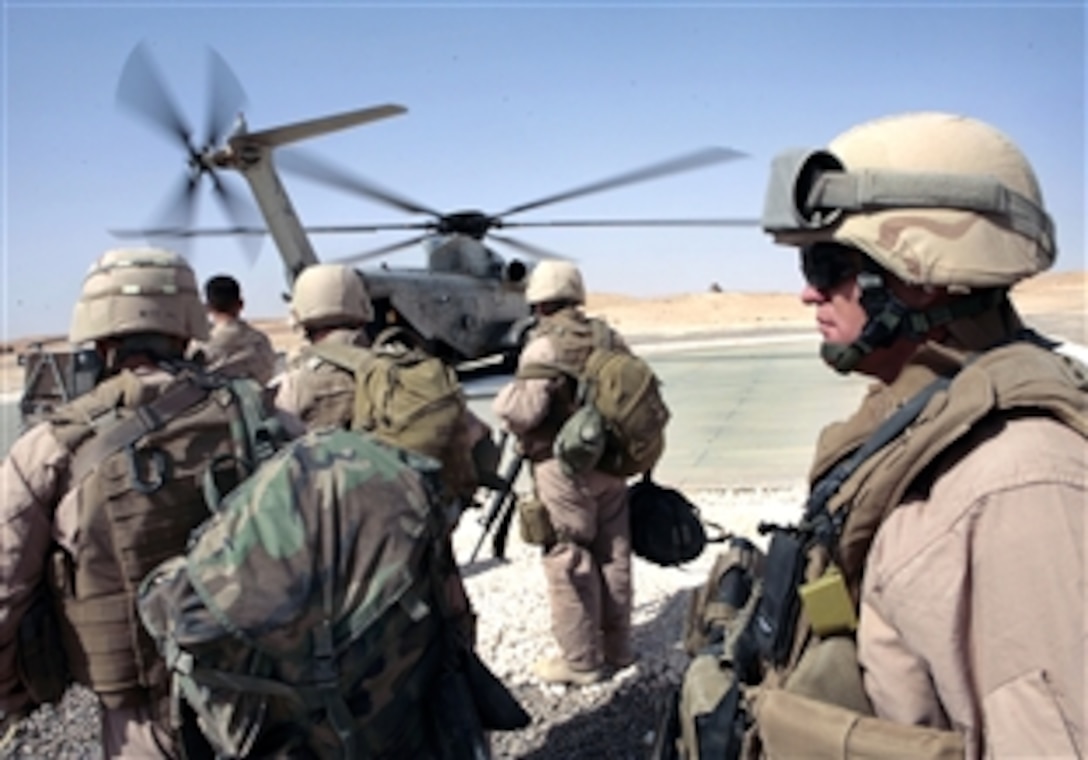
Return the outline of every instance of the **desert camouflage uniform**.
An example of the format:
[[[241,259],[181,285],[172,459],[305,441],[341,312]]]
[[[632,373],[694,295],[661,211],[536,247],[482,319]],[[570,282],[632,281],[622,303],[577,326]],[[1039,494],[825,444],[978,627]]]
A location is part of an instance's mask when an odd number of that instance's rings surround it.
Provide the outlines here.
[[[30,429],[14,443],[0,468],[0,601],[0,696],[0,710],[15,712],[31,707],[28,696],[15,676],[16,638],[18,628],[34,591],[43,577],[51,543],[55,541],[60,548],[73,555],[79,550],[81,521],[86,507],[78,501],[79,489],[67,479],[74,454],[57,439],[49,422],[43,422]],[[150,758],[164,756],[163,749],[171,747],[173,740],[153,718],[151,704],[142,704],[134,707],[102,708],[102,739],[105,756],[109,758]],[[173,380],[173,376],[161,370],[135,371],[142,385],[151,391],[160,390]]]
[[[325,426],[348,427],[351,422],[354,404],[355,380],[351,372],[315,356],[309,355],[304,346],[293,361],[291,366],[278,381],[276,388],[275,405],[282,412],[297,417],[309,429]],[[364,331],[351,329],[337,329],[328,333],[322,338],[322,342],[365,347],[369,342]]]
[[[857,643],[865,690],[878,716],[899,724],[953,729],[964,736],[967,756],[1024,757],[1080,756],[1084,753],[1085,629],[1069,622],[1085,619],[1084,577],[1087,445],[1081,434],[1047,415],[987,418],[951,451],[927,488],[915,487],[880,525],[865,563]],[[900,399],[902,392],[894,385],[867,402],[869,409]]]
[[[275,374],[277,361],[276,353],[267,335],[240,318],[213,320],[208,341],[195,344],[193,351],[203,353],[206,369],[220,371],[228,377],[250,377],[265,386]]]
[[[543,503],[560,540],[544,551],[543,562],[548,586],[553,632],[566,663],[576,671],[595,671],[605,663],[626,664],[631,658],[630,627],[632,596],[630,532],[626,480],[594,470],[574,478],[566,476],[552,453],[552,443],[565,414],[566,397],[561,379],[517,379],[500,390],[494,402],[494,411],[517,437],[532,466],[536,495]],[[560,356],[551,337],[532,337],[519,358],[519,368],[534,364],[554,364]]]

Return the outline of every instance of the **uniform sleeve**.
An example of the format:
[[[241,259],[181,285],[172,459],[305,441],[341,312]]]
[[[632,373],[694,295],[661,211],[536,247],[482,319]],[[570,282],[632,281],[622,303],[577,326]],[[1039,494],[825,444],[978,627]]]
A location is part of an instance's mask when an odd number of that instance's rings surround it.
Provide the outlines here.
[[[52,535],[52,513],[60,497],[59,488],[70,461],[69,453],[54,437],[46,422],[34,427],[15,442],[0,467],[0,710],[13,711],[25,706],[27,698],[17,680],[15,672],[15,649],[18,626],[29,604],[32,592],[41,580]]]
[[[872,703],[877,706],[881,717],[902,724],[944,728],[948,728],[948,718],[944,714],[928,672],[928,668],[923,658],[909,648],[899,632],[872,606],[863,601],[860,612],[862,634],[859,638],[859,658],[869,666],[863,672],[864,688]]]
[[[267,385],[276,374],[278,360],[276,352],[270,340],[265,333],[255,330],[254,337],[256,344],[255,378],[263,385]]]
[[[996,436],[979,434],[979,446],[939,478],[927,495],[906,501],[893,511],[877,533],[866,565],[858,643],[866,689],[880,718],[941,728],[943,723],[964,734],[969,756],[1008,757],[1084,756],[1086,643],[1085,621],[1085,463],[1088,450],[1082,437],[1045,417],[1008,421]]]
[[[511,432],[517,435],[522,435],[536,427],[544,420],[549,408],[553,381],[545,379],[515,379],[500,390],[493,403],[493,410]],[[545,363],[554,363],[558,358],[550,340],[542,337],[530,342],[523,351],[518,362],[519,369],[530,364]]]

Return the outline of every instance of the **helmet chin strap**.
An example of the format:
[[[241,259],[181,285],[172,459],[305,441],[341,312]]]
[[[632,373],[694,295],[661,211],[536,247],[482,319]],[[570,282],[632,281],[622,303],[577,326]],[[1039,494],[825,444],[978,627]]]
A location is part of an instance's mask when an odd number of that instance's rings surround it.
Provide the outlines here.
[[[902,337],[920,342],[935,328],[963,318],[977,315],[996,307],[1005,297],[1004,289],[990,289],[973,292],[925,310],[912,310],[890,292],[879,270],[867,268],[857,275],[857,282],[861,291],[860,302],[868,318],[859,337],[850,343],[823,342],[820,351],[822,359],[837,372],[845,374],[854,370],[865,356],[880,348],[888,347]]]
[[[838,372],[844,374],[853,371],[864,357],[878,348],[889,346],[902,334],[908,312],[908,308],[887,289],[882,273],[864,269],[855,277],[861,291],[860,302],[868,318],[860,335],[851,343],[824,342],[821,347],[821,356],[825,362]]]

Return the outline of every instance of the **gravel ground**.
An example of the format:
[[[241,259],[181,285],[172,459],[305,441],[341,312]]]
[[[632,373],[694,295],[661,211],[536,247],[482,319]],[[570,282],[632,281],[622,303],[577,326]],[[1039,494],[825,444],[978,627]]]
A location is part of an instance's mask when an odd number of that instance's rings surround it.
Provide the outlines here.
[[[580,688],[545,686],[530,676],[531,665],[540,658],[557,653],[550,632],[545,583],[537,549],[519,543],[516,528],[511,533],[505,563],[489,558],[487,541],[478,561],[463,568],[469,593],[478,613],[478,653],[511,689],[533,718],[525,730],[492,735],[495,758],[627,759],[645,757],[653,741],[658,711],[668,692],[680,682],[687,659],[679,644],[691,590],[703,582],[717,552],[711,544],[700,558],[680,568],[661,568],[637,559],[635,565],[634,644],[639,660],[602,683]],[[83,689],[73,687],[58,706],[41,708],[21,723],[12,743],[0,754],[0,758],[52,758],[68,760],[100,758],[98,712],[92,696]],[[704,517],[764,545],[754,528],[760,520],[787,521],[794,517],[803,499],[803,486],[782,489],[747,488],[687,493],[700,508]],[[455,537],[455,550],[466,563],[481,530],[474,513],[465,515]]]

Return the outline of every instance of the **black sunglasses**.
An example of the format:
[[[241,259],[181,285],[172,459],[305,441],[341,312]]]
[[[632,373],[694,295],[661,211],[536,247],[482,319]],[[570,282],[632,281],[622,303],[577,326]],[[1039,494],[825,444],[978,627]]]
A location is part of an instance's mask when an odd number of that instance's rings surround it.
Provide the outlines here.
[[[818,290],[825,291],[832,289],[847,279],[859,273],[861,269],[861,253],[856,249],[835,242],[822,242],[800,249],[801,269],[806,282]]]

